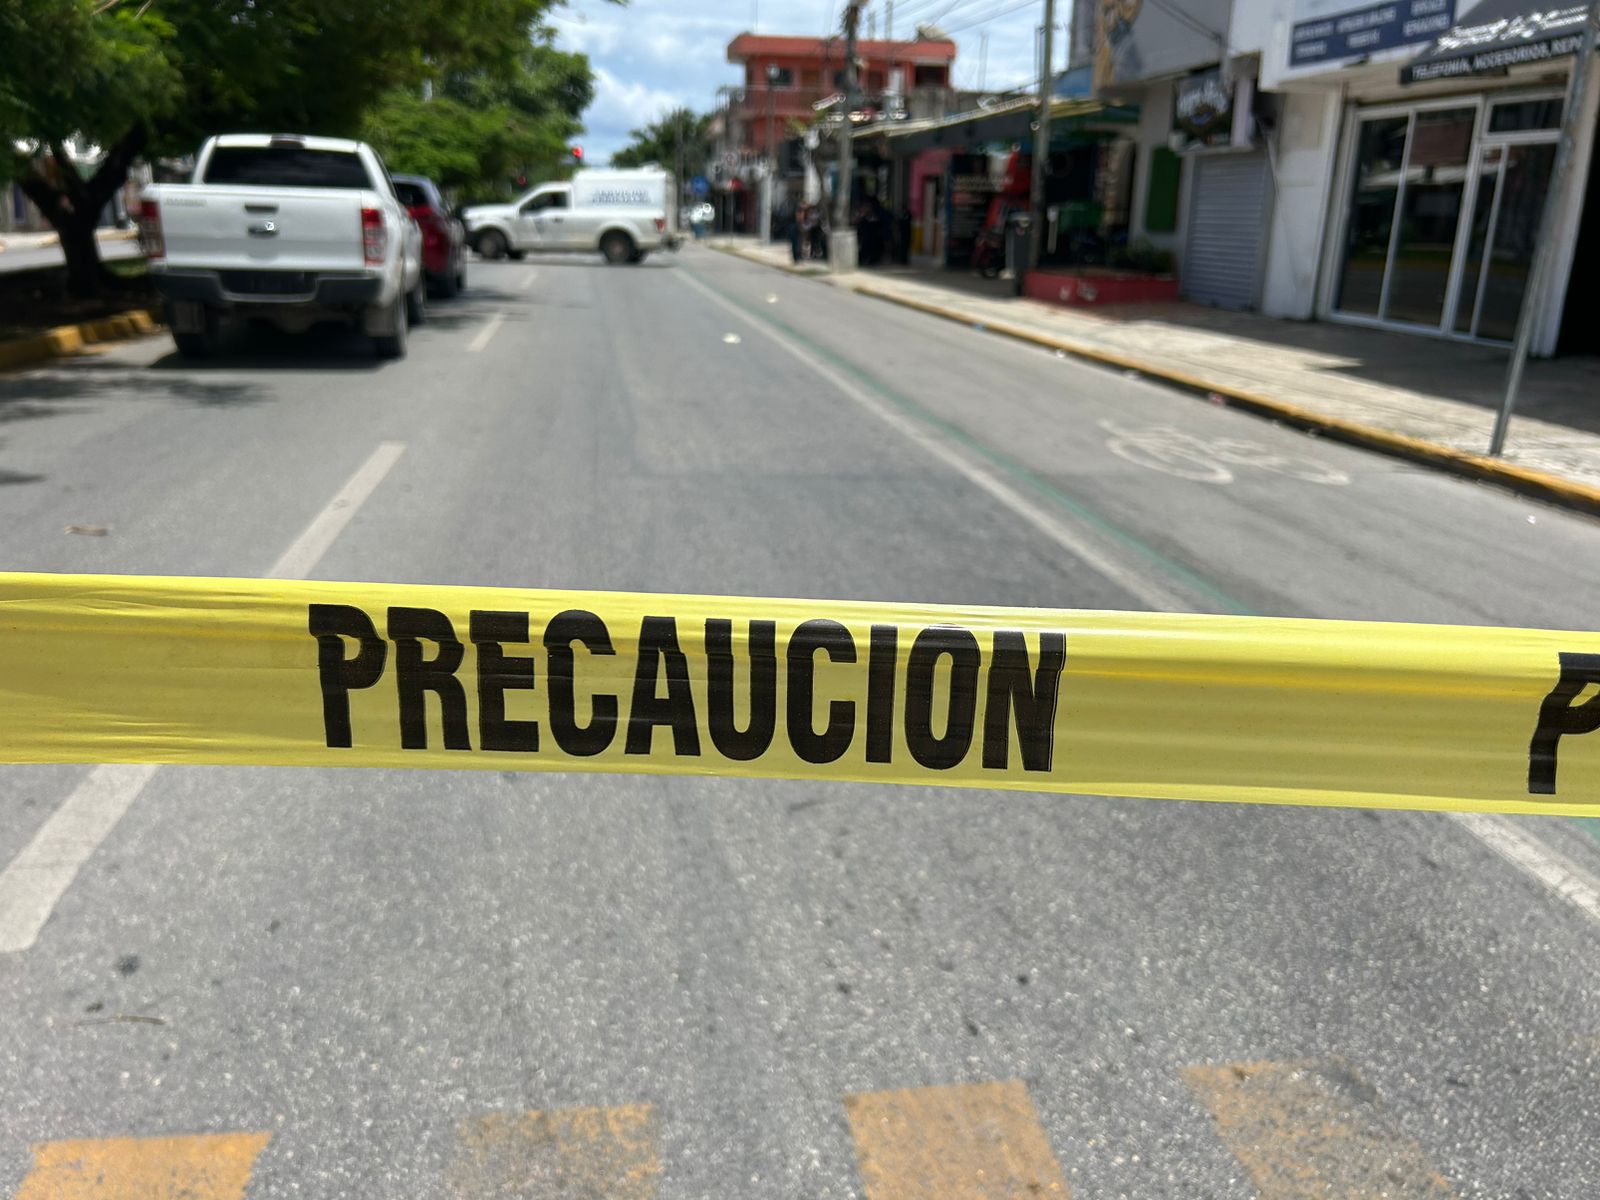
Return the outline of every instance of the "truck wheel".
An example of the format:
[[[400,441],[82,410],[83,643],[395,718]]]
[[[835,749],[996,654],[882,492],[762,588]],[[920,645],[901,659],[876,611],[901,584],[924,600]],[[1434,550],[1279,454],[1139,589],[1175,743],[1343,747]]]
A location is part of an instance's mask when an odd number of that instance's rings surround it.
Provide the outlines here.
[[[479,255],[487,259],[496,260],[506,257],[509,250],[509,244],[504,235],[495,230],[490,230],[480,235],[475,247]]]
[[[208,307],[203,309],[202,328],[198,330],[178,331],[178,322],[169,305],[165,319],[172,333],[175,346],[180,356],[189,359],[202,359],[212,357],[218,348],[220,328],[220,316],[215,310]]]
[[[413,326],[420,326],[426,322],[426,308],[425,281],[420,277],[417,284],[406,296],[405,301],[406,314],[408,323]]]
[[[444,299],[451,299],[458,295],[461,288],[461,282],[464,272],[463,268],[451,265],[445,274],[436,281],[435,295]]]
[[[392,323],[392,332],[372,335],[373,348],[376,355],[384,359],[396,359],[403,358],[407,351],[407,339],[408,327],[407,314],[408,304],[405,298],[397,297],[392,303],[389,318]]]
[[[600,241],[600,250],[606,262],[613,265],[627,262],[635,252],[634,244],[627,234],[617,231],[608,232]]]

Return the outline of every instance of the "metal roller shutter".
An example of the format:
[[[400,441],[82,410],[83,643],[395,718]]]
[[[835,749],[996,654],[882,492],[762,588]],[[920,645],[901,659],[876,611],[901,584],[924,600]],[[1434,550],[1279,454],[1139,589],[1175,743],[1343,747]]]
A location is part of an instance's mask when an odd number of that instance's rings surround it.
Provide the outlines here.
[[[1182,274],[1183,295],[1194,301],[1234,309],[1250,309],[1256,306],[1263,245],[1268,221],[1271,191],[1270,167],[1265,153],[1202,155],[1193,160],[1196,169]]]

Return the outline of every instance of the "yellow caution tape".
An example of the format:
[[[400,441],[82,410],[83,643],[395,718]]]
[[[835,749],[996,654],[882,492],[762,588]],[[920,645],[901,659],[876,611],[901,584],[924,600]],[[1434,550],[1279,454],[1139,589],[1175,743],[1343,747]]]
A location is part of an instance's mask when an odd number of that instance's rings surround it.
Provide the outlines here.
[[[0,574],[0,759],[11,762],[127,762],[618,771],[913,783],[1159,798],[1582,815],[1600,815],[1600,634],[1254,618],[371,584]]]

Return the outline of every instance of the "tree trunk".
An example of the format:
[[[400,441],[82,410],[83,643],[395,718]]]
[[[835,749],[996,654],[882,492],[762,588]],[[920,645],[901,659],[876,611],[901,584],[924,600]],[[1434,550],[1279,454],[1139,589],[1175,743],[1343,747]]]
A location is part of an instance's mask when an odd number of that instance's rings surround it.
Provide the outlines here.
[[[98,210],[86,214],[72,213],[55,225],[65,262],[68,295],[76,299],[91,299],[102,295],[114,281],[101,262],[96,234]]]
[[[141,124],[128,132],[109,148],[95,175],[83,179],[59,143],[50,143],[59,182],[53,182],[42,173],[39,160],[19,180],[21,188],[58,233],[65,262],[69,296],[78,299],[95,299],[117,285],[117,279],[101,264],[95,233],[101,212],[125,182],[132,163],[145,146],[149,134]]]

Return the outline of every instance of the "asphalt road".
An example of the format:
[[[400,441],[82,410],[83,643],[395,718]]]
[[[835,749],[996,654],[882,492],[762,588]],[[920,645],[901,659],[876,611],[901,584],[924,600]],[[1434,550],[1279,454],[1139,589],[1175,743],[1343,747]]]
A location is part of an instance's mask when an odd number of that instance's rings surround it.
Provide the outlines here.
[[[797,783],[627,777],[161,768],[97,848],[30,948],[0,957],[0,1195],[95,1197],[910,1197],[1585,1197],[1600,1189],[1600,924],[1450,817]],[[435,307],[403,363],[378,364],[354,335],[244,335],[213,365],[182,364],[161,336],[0,381],[0,547],[15,570],[265,575],[383,442],[405,450],[309,573],[316,578],[1202,611],[1582,628],[1594,624],[1600,524],[1487,488],[1301,435],[1171,391],[693,247],[630,270],[576,258],[474,266],[467,296]],[[89,773],[69,766],[0,773],[0,866],[10,861]],[[1576,821],[1508,821],[1580,880],[1600,874],[1600,842]],[[1002,502],[985,479],[1016,488],[1042,521]]]
[[[59,246],[51,245],[42,247],[22,246],[7,248],[0,256],[0,274],[37,268],[59,266],[64,262]],[[137,240],[118,239],[100,242],[100,255],[103,260],[136,257],[141,253]]]

